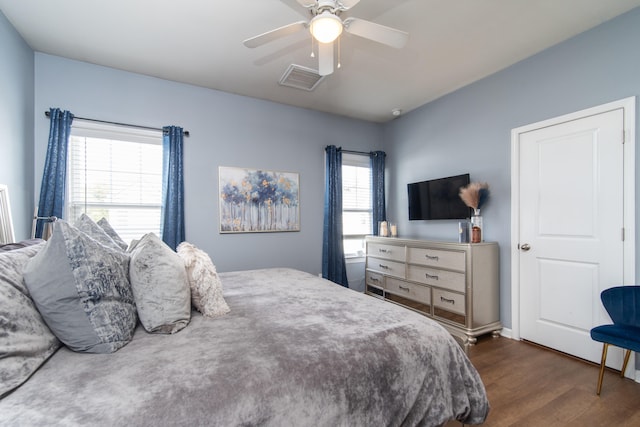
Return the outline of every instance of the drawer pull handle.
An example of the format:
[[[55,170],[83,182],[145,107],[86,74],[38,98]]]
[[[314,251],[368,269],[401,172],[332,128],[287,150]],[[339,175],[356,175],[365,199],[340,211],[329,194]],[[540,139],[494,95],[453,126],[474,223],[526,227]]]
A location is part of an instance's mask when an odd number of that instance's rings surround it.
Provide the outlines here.
[[[430,260],[437,261],[439,260],[439,257],[437,255],[435,256],[430,255],[426,254],[425,253],[425,257]]]
[[[392,251],[388,251],[390,250],[380,248],[379,251],[381,253],[389,253]]]
[[[454,305],[455,305],[455,300],[451,299],[448,299],[441,296],[440,298],[442,302],[448,303]]]
[[[378,278],[374,277],[370,277],[370,281],[375,282],[379,282],[380,280]]]
[[[398,285],[399,289],[405,291],[409,292],[410,290],[410,288],[408,287],[404,287],[400,285]]]
[[[389,268],[387,265],[379,264],[379,267],[383,269],[388,270]]]
[[[425,277],[428,279],[439,280],[439,279],[438,275],[431,275],[427,273],[425,273]]]

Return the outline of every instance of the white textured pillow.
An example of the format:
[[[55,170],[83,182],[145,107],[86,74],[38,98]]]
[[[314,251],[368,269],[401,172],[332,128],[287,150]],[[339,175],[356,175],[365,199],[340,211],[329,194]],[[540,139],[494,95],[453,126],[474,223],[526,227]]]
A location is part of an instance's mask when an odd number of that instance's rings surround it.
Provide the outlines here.
[[[223,315],[231,311],[223,296],[222,284],[217,273],[216,269],[207,253],[199,249],[195,246],[187,242],[183,242],[178,246],[177,251],[178,255],[183,258],[187,271],[187,275],[191,291],[191,297],[192,303],[204,316],[215,317]]]
[[[184,264],[179,256],[167,245],[153,233],[147,233],[132,248],[129,274],[139,318],[146,331],[154,333],[175,333],[187,326],[190,320],[191,310],[189,285]]]

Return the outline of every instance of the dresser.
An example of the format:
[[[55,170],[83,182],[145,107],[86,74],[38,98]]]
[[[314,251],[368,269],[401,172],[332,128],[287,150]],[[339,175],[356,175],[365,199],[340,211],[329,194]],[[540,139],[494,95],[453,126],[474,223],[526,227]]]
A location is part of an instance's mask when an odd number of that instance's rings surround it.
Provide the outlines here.
[[[497,336],[502,328],[499,316],[499,249],[497,243],[457,243],[378,237],[366,237],[366,258],[365,293],[378,298],[403,306],[432,318],[440,323],[464,345],[475,344],[478,336],[491,332]]]

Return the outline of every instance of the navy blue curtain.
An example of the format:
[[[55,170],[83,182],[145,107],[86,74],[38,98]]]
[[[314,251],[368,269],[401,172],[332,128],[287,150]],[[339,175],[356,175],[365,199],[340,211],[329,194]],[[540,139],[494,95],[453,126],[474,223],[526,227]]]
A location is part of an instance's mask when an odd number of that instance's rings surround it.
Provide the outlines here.
[[[322,272],[323,278],[330,280],[343,286],[348,287],[348,282],[347,278],[343,244],[342,203],[342,175],[341,171],[342,163],[342,154],[341,149],[332,145],[326,147],[324,216],[323,233]]]
[[[49,112],[50,122],[50,127],[47,150],[44,169],[43,173],[37,215],[39,217],[47,217],[54,216],[62,218],[63,214],[65,197],[66,179],[67,152],[71,126],[74,116],[68,111],[62,111],[57,108],[51,108]],[[36,226],[35,236],[41,239],[44,227],[44,220],[38,220]]]
[[[168,246],[175,250],[178,245],[185,240],[184,199],[183,164],[183,145],[184,133],[182,127],[172,126],[163,127],[163,172],[161,221],[162,239]]]
[[[378,221],[386,221],[385,198],[385,163],[386,153],[383,151],[370,152],[370,156],[372,179],[372,217],[373,235],[378,235]]]

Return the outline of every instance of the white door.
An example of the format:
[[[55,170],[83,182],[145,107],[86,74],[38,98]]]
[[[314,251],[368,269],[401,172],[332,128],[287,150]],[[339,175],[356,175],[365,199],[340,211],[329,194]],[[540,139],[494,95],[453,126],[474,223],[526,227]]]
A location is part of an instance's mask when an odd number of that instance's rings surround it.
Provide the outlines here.
[[[613,108],[596,114],[592,110],[583,115],[575,115],[523,129],[517,135],[519,159],[518,199],[516,208],[518,216],[517,245],[519,295],[520,337],[594,362],[600,362],[602,344],[591,341],[590,328],[610,321],[600,302],[600,292],[607,288],[625,283],[626,246],[625,241],[625,153],[624,146],[625,108]],[[620,370],[621,363],[618,351],[612,351],[608,363]]]

